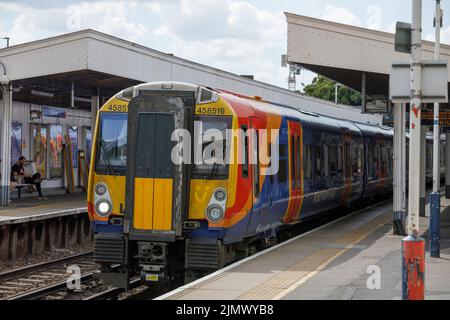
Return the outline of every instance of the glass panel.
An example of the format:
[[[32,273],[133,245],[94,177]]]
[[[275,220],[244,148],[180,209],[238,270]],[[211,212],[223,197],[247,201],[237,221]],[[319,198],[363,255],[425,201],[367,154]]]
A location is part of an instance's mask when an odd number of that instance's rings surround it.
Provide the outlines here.
[[[92,131],[90,127],[87,127],[86,130],[86,158],[88,165],[90,164],[92,149]]]
[[[62,125],[51,125],[50,128],[50,178],[62,178],[62,158],[63,136]]]
[[[32,150],[32,160],[36,163],[36,167],[37,171],[42,177],[46,177],[47,159],[47,127],[39,125],[32,125],[32,135],[33,139]]]
[[[249,156],[249,139],[247,133],[247,126],[241,126],[241,128],[243,135],[243,140],[244,138],[243,145],[243,153],[242,158],[243,156],[242,171],[242,177],[244,178],[248,178],[249,170],[249,160],[248,162]]]
[[[231,129],[231,117],[196,117],[195,121],[202,123],[202,156],[203,164],[194,164],[193,169],[193,175],[198,178],[200,177],[204,178],[222,177],[228,177],[228,159],[226,158],[228,150],[227,149],[227,141],[230,141],[228,134],[227,129]],[[220,148],[221,145],[223,148],[222,155],[214,153]],[[222,140],[221,141],[217,140],[219,131],[220,131]],[[207,133],[211,133],[211,136],[207,137]]]
[[[339,158],[338,151],[338,147],[335,145],[331,145],[329,148],[329,169],[331,177],[335,177],[337,176],[338,166],[338,156]]]
[[[97,148],[96,166],[95,167],[97,171],[108,172],[111,174],[125,173],[127,156],[127,129],[128,117],[127,113],[102,113],[100,120],[100,131]]]
[[[287,161],[288,163],[287,157],[287,153],[286,148],[287,150],[287,145],[283,144],[279,144],[279,166],[278,179],[279,183],[285,183],[287,180]]]
[[[78,127],[69,127],[68,130],[68,132],[71,144],[72,160],[73,168],[77,168],[78,166]]]
[[[13,122],[12,124],[11,137],[11,166],[18,161],[18,160],[22,155],[22,124],[17,122]]]

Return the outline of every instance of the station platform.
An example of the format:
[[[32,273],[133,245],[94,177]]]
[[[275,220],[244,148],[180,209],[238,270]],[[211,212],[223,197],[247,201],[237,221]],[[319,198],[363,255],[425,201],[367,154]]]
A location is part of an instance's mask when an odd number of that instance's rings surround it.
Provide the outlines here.
[[[7,270],[13,266],[19,266],[26,265],[36,257],[55,252],[55,249],[67,250],[91,245],[93,238],[87,211],[86,193],[78,193],[48,196],[47,200],[39,200],[35,198],[27,198],[12,201],[8,207],[0,209],[0,270],[2,266]]]
[[[5,208],[0,208],[0,225],[23,223],[72,215],[87,212],[86,194],[80,192],[78,193],[48,196],[48,199],[44,200],[39,200],[35,198],[29,198],[18,200],[13,200],[9,206]]]
[[[401,298],[401,237],[392,235],[392,203],[389,201],[349,215],[229,266],[210,275],[157,298],[157,300],[393,300]],[[450,201],[442,198],[441,255],[440,259],[430,258],[427,247],[426,270],[426,299],[450,299],[450,278],[447,273],[450,268]],[[380,272],[380,289],[369,289],[367,283],[374,269]],[[421,218],[421,228],[424,238],[428,239],[428,230],[429,218]]]

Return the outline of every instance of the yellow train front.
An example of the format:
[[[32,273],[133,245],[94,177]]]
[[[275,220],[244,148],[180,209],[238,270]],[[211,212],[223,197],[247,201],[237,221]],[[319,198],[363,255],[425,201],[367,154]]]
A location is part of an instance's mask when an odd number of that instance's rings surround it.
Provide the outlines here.
[[[359,204],[391,194],[392,190],[392,130],[328,117],[302,111],[296,108],[265,101],[258,97],[249,97],[190,84],[171,82],[158,82],[139,85],[122,91],[105,104],[99,111],[95,133],[89,182],[88,200],[90,217],[95,235],[95,260],[103,265],[101,277],[115,286],[126,288],[130,277],[139,275],[145,283],[163,285],[180,276],[191,278],[218,269],[240,257],[244,257],[258,249],[282,239],[293,225],[329,210]]]

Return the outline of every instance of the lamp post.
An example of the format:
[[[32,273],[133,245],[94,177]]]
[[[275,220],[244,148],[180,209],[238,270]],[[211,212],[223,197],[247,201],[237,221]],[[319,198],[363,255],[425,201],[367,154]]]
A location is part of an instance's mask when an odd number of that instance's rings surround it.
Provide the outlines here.
[[[424,239],[420,237],[419,230],[420,218],[420,176],[421,164],[420,166],[422,148],[421,141],[422,79],[422,0],[413,0],[413,13],[411,45],[411,90],[410,113],[410,163],[409,167],[408,232],[408,236],[402,242],[402,298],[405,300],[424,300],[425,286],[425,243]]]

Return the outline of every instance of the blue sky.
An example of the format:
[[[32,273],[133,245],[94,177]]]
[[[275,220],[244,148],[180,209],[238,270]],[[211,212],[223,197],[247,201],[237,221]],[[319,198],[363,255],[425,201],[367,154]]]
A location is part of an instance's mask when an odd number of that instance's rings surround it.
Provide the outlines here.
[[[12,45],[82,29],[91,28],[151,47],[158,50],[239,74],[253,74],[259,80],[287,88],[287,69],[280,67],[280,55],[286,52],[286,25],[284,11],[385,31],[393,32],[396,21],[411,21],[411,0],[275,0],[152,0],[118,1],[26,0],[4,1],[0,0],[0,37],[10,36]],[[435,0],[423,0],[424,14],[424,38],[432,40],[434,32],[432,25]],[[444,20],[443,41],[450,44],[450,18]],[[310,82],[313,75],[306,73],[297,80],[306,83]],[[447,1],[443,1],[444,12],[449,12],[450,5]],[[0,41],[0,47],[5,45]]]

